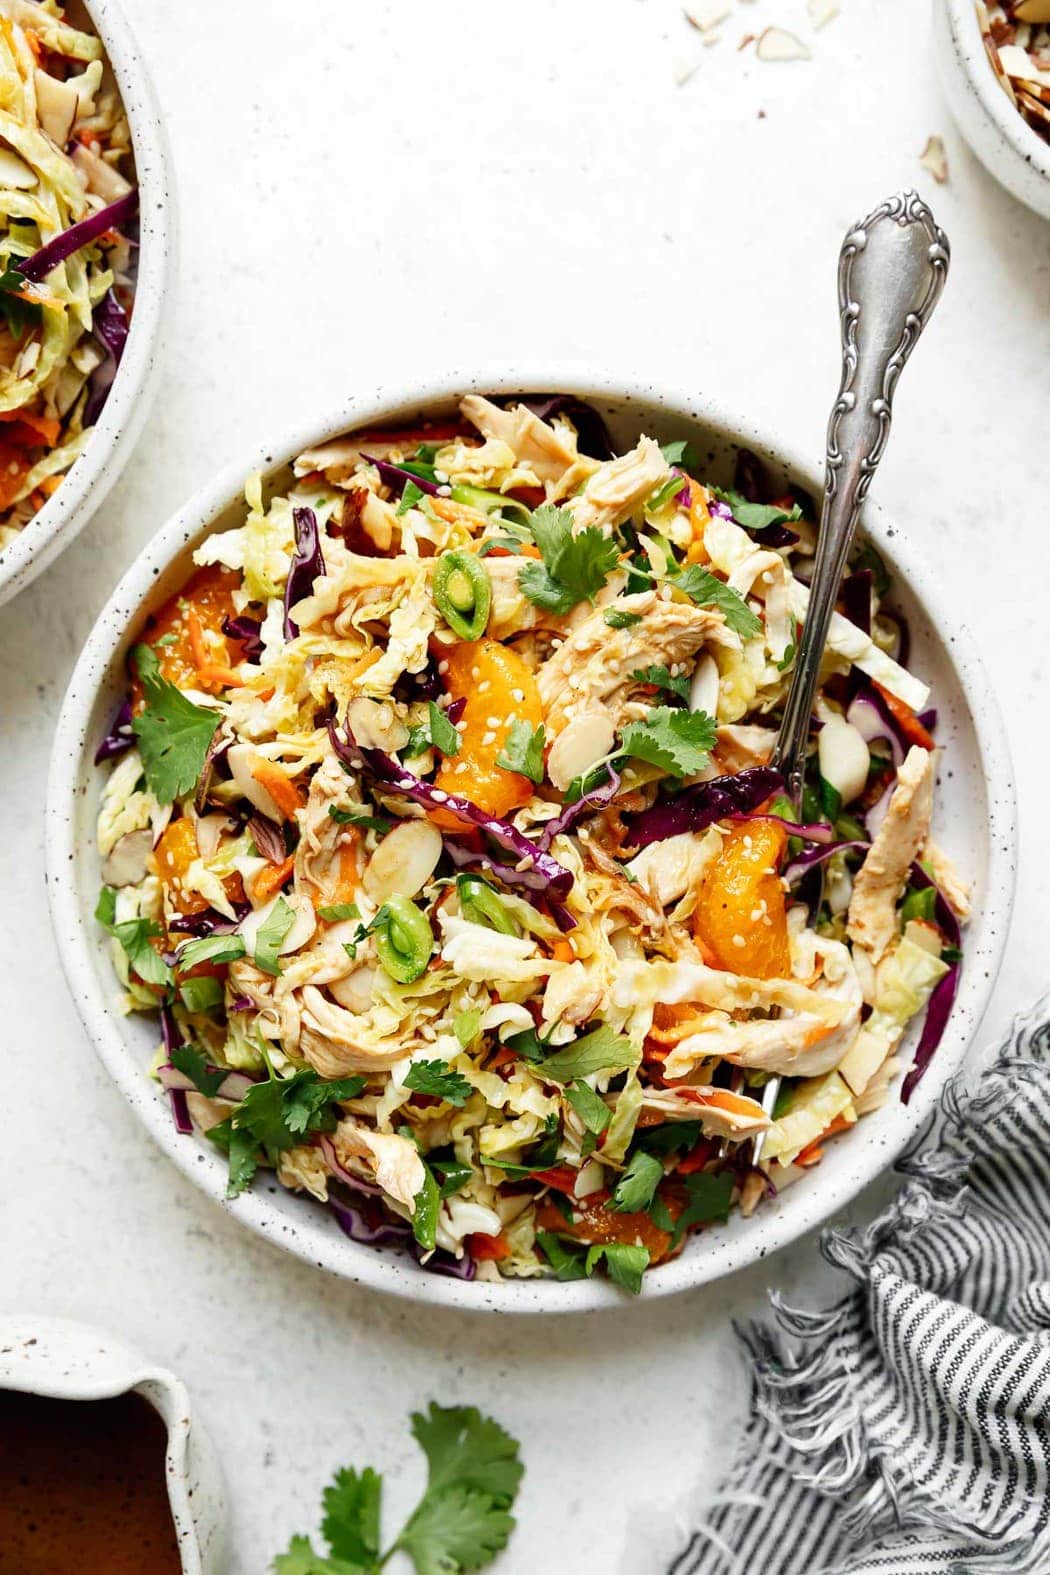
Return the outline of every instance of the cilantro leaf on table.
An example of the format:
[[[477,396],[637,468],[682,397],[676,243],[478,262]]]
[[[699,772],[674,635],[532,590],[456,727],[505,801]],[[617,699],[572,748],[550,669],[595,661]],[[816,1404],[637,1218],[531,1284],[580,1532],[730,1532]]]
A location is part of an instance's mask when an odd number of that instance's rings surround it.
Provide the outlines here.
[[[417,1092],[438,1098],[458,1107],[466,1103],[472,1091],[471,1086],[461,1073],[450,1069],[445,1062],[437,1059],[413,1061],[403,1085]]]
[[[172,983],[172,970],[151,942],[162,935],[161,927],[151,919],[141,917],[119,922],[115,922],[116,892],[112,887],[102,887],[94,917],[118,942],[124,951],[133,970],[144,983],[167,987]]]
[[[417,1575],[468,1575],[487,1566],[506,1545],[515,1526],[512,1511],[523,1473],[518,1444],[499,1424],[470,1407],[442,1407],[432,1402],[427,1413],[412,1416],[412,1432],[427,1457],[428,1477],[425,1492],[395,1541],[383,1552],[380,1522],[382,1479],[374,1470],[342,1469],[324,1493],[322,1530],[330,1555],[318,1555],[308,1537],[296,1536],[272,1564],[273,1575],[377,1575],[398,1550],[409,1556]]]
[[[723,613],[727,627],[744,639],[752,638],[761,632],[762,624],[758,616],[750,609],[742,596],[709,570],[696,564],[673,576],[670,583],[690,597],[698,606],[715,608]]]
[[[572,516],[567,510],[545,505],[532,513],[530,527],[542,559],[541,563],[530,562],[519,571],[518,584],[523,593],[535,604],[550,612],[564,614],[584,600],[592,600],[618,562],[619,550],[615,541],[602,535],[596,527],[590,526],[574,534]]]
[[[132,728],[138,740],[147,784],[159,803],[166,804],[195,788],[220,719],[216,711],[195,705],[161,674],[157,657],[147,645],[134,648],[133,661],[143,686],[145,701],[144,709],[132,719]]]
[[[496,765],[523,775],[536,784],[542,783],[544,775],[545,726],[541,724],[535,729],[527,722],[519,719],[514,722],[508,732],[502,749],[496,758]]]
[[[643,721],[630,723],[621,732],[619,750],[628,756],[646,761],[671,775],[682,777],[700,772],[708,763],[717,737],[715,720],[704,712],[694,712],[665,707],[652,708]]]
[[[279,958],[281,946],[291,929],[296,917],[295,911],[283,896],[279,896],[267,918],[258,928],[255,939],[254,962],[257,968],[274,978],[281,973]]]
[[[689,697],[690,681],[686,675],[672,675],[666,666],[659,665],[634,670],[631,675],[632,680],[666,690],[687,701]]]
[[[663,1167],[659,1159],[643,1150],[635,1150],[614,1189],[610,1207],[616,1212],[635,1213],[647,1209],[655,1196],[656,1189],[663,1177]]]

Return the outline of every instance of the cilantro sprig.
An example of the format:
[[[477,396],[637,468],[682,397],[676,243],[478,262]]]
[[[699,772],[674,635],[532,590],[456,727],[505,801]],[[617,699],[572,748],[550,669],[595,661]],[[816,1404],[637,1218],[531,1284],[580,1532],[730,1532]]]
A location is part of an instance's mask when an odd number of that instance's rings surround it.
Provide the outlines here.
[[[599,1263],[603,1260],[609,1279],[636,1296],[640,1291],[643,1274],[649,1263],[650,1255],[646,1247],[627,1243],[583,1244],[570,1237],[540,1230],[535,1239],[555,1275],[561,1281],[572,1281],[592,1276]]]
[[[750,502],[736,490],[713,488],[715,496],[726,503],[730,508],[737,524],[748,530],[761,530],[773,525],[797,522],[802,519],[802,510],[796,502],[788,511],[777,505]]]
[[[418,1575],[463,1575],[486,1568],[506,1545],[516,1523],[511,1513],[525,1469],[519,1458],[519,1444],[502,1426],[473,1407],[444,1407],[432,1402],[425,1413],[413,1413],[410,1428],[427,1461],[427,1485],[419,1502],[387,1551],[381,1551],[382,1476],[373,1469],[341,1469],[323,1493],[322,1533],[329,1550],[328,1556],[317,1553],[309,1537],[296,1536],[272,1564],[273,1575],[377,1575],[397,1550],[407,1555]]]
[[[505,769],[522,774],[537,785],[543,782],[544,772],[545,727],[542,723],[535,729],[527,722],[519,719],[514,722],[508,732],[502,749],[496,758],[496,764]]]
[[[250,1184],[258,1166],[260,1153],[273,1164],[281,1152],[304,1142],[310,1133],[334,1130],[338,1117],[332,1106],[358,1096],[367,1082],[360,1076],[324,1082],[312,1069],[303,1069],[286,1078],[273,1076],[252,1086],[227,1120],[209,1130],[208,1136],[229,1154],[228,1198],[236,1197]],[[180,1068],[195,1077],[189,1065]]]
[[[535,604],[552,613],[565,614],[582,601],[592,601],[618,563],[619,549],[616,542],[592,525],[574,533],[572,515],[565,509],[544,505],[531,515],[530,529],[541,556],[542,563],[530,562],[519,571],[518,584],[524,595]]]
[[[472,1092],[471,1085],[462,1074],[449,1068],[447,1064],[439,1059],[414,1061],[405,1077],[404,1086],[420,1093],[441,1099],[456,1107],[464,1105]]]
[[[675,587],[686,594],[697,606],[713,608],[723,613],[727,627],[744,639],[750,639],[761,633],[762,623],[740,594],[706,568],[695,563],[672,577],[671,582]]]
[[[655,665],[642,669],[635,669],[631,675],[633,680],[665,690],[684,700],[688,700],[690,688],[689,678],[685,675],[672,675],[667,667],[662,665]]]
[[[120,922],[115,921],[116,893],[112,887],[102,887],[95,912],[95,918],[120,944],[134,973],[145,983],[166,988],[172,983],[172,970],[152,942],[162,936],[161,926],[149,919],[140,917]]]
[[[667,707],[655,707],[642,720],[628,724],[620,734],[619,751],[624,755],[645,761],[674,776],[687,776],[701,771],[708,763],[717,738],[716,721],[705,712],[695,712]]]
[[[155,651],[141,644],[133,651],[133,660],[143,686],[145,707],[132,721],[132,728],[138,740],[147,784],[159,803],[166,804],[195,789],[220,719],[216,711],[195,705],[162,675]]]

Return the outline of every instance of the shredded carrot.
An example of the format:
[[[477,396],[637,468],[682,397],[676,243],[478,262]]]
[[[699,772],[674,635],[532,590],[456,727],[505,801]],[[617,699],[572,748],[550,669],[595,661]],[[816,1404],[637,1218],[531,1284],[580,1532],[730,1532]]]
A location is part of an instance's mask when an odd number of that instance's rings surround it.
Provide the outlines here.
[[[570,941],[564,938],[559,938],[552,942],[550,948],[551,954],[554,959],[563,962],[570,963],[574,961],[576,955]]]
[[[522,556],[538,560],[541,556],[539,550],[534,545],[522,543],[512,554],[510,549],[500,546],[492,547],[487,556],[499,557],[516,556]]]
[[[257,874],[252,883],[252,894],[255,901],[261,903],[266,901],[281,889],[292,873],[294,867],[295,857],[293,853],[278,864],[269,864]]]
[[[240,687],[242,682],[240,676],[231,668],[218,664],[206,664],[196,669],[196,676],[202,687],[207,688]]]
[[[823,1157],[823,1145],[826,1140],[835,1135],[850,1128],[854,1123],[843,1114],[839,1114],[821,1134],[796,1157],[795,1164],[805,1167],[815,1164]]]
[[[918,745],[929,751],[936,749],[936,743],[932,736],[909,706],[877,681],[872,680],[874,687],[884,702],[891,715],[910,744]]]
[[[383,653],[379,647],[373,647],[350,666],[346,673],[346,678],[351,680],[359,677],[379,661]]]
[[[282,768],[270,761],[260,757],[252,769],[251,775],[267,791],[277,807],[286,818],[291,819],[302,806],[302,799],[299,789]]]
[[[508,1046],[501,1046],[492,1057],[488,1064],[487,1070],[497,1071],[503,1067],[516,1063],[518,1059],[516,1052]]]
[[[57,443],[61,432],[61,422],[55,418],[48,418],[24,409],[0,412],[0,422],[9,424],[16,423],[27,428],[31,434],[41,439],[44,444],[53,448]],[[33,299],[33,297],[19,295],[24,299]]]
[[[488,1260],[497,1261],[505,1259],[511,1255],[511,1247],[504,1234],[494,1236],[482,1233],[471,1233],[467,1239],[468,1251],[475,1260],[482,1261]]]
[[[39,484],[39,490],[43,491],[49,498],[60,487],[64,478],[58,475],[52,475],[43,478]]]

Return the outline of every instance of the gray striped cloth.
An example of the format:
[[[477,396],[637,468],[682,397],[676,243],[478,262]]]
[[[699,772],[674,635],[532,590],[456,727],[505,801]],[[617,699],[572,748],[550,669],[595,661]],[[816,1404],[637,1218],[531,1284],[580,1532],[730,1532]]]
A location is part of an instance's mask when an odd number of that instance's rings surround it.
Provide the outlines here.
[[[726,1484],[670,1572],[674,1575],[922,1575],[926,1572],[1008,1571],[1017,1575],[1050,1570],[1050,998],[1016,1023],[1007,1044],[971,1094],[957,1082],[947,1089],[935,1127],[897,1167],[906,1179],[892,1206],[866,1231],[825,1233],[823,1253],[857,1282],[847,1299],[823,1313],[791,1311],[773,1297],[777,1330],[757,1325],[741,1332],[753,1373],[752,1413]]]

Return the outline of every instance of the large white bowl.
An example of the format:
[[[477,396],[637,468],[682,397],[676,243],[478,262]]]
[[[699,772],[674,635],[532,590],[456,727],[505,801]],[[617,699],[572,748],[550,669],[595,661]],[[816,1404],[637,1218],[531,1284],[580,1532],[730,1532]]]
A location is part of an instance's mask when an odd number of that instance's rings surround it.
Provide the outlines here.
[[[688,436],[697,444],[704,474],[728,482],[738,445],[748,446],[768,460],[776,472],[820,494],[817,473],[741,420],[681,397],[610,379],[583,378],[548,372],[538,379],[451,374],[443,384],[399,397],[367,394],[241,461],[209,485],[160,531],[127,573],[95,625],[73,674],[56,732],[47,803],[46,854],[52,917],[63,964],[81,1017],[105,1065],[148,1130],[182,1170],[237,1218],[282,1247],[343,1277],[414,1299],[493,1311],[578,1311],[618,1304],[623,1294],[600,1279],[564,1284],[551,1280],[467,1284],[423,1272],[407,1257],[353,1243],[323,1209],[265,1179],[232,1203],[225,1200],[226,1160],[204,1139],[176,1135],[166,1100],[145,1070],[159,1041],[155,1022],[122,1016],[104,936],[92,917],[101,880],[94,825],[104,772],[93,767],[91,756],[126,688],[125,659],[147,609],[175,591],[185,575],[190,551],[209,531],[240,521],[243,477],[258,467],[284,479],[294,455],[347,429],[448,412],[460,393],[563,391],[590,399],[606,416],[619,447],[628,448],[641,430],[663,441]],[[897,576],[900,606],[911,622],[915,669],[930,681],[940,714],[939,739],[946,745],[937,810],[938,836],[975,883],[975,916],[969,928],[961,987],[948,1033],[909,1107],[896,1096],[832,1146],[818,1169],[746,1220],[739,1216],[690,1240],[680,1257],[645,1276],[642,1297],[655,1297],[718,1278],[786,1244],[842,1207],[893,1161],[928,1116],[945,1081],[959,1066],[985,1009],[1005,943],[1014,885],[1015,827],[1011,769],[999,715],[971,641],[954,612],[940,606],[935,577],[873,503],[867,503],[864,527]]]
[[[148,74],[133,33],[116,0],[83,0],[84,8],[104,46],[122,96],[132,136],[139,195],[140,250],[131,329],[114,384],[87,447],[45,505],[0,555],[0,606],[28,584],[72,541],[102,503],[129,457],[146,418],[156,382],[173,235],[173,194],[165,135]]]
[[[941,84],[953,118],[983,164],[1004,187],[1042,217],[1050,218],[1050,147],[1040,139],[1010,101],[997,80],[982,38],[974,0],[934,0],[934,35],[935,57]]]

